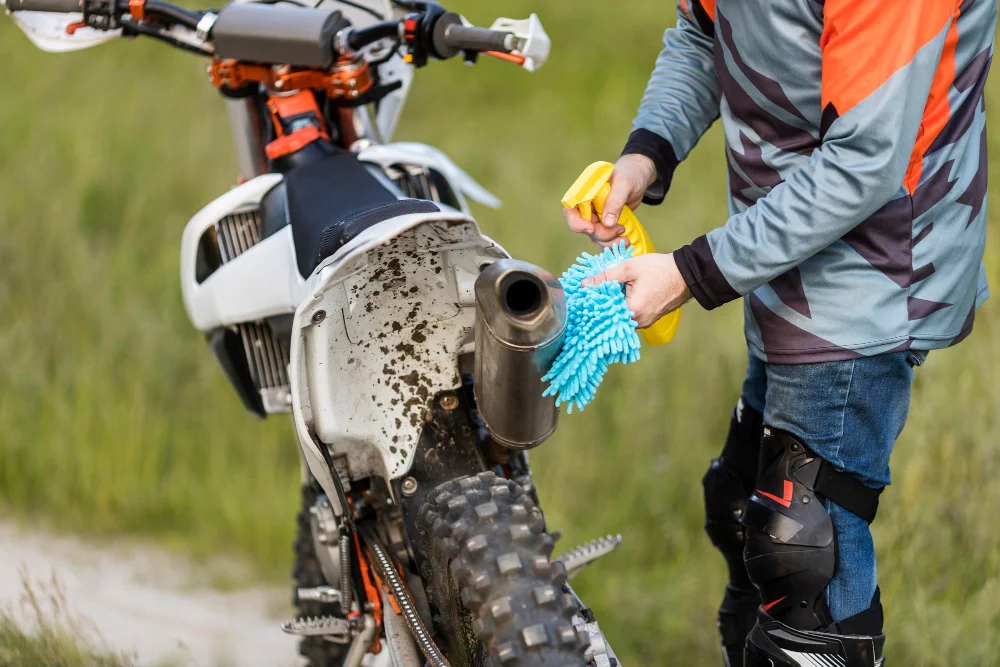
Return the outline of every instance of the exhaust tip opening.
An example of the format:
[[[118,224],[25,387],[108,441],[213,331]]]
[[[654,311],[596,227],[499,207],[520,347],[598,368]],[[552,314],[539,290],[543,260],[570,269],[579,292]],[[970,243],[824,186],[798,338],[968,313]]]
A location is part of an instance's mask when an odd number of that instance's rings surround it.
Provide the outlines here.
[[[528,273],[516,272],[507,277],[501,286],[501,302],[504,308],[511,316],[524,319],[529,319],[542,310],[544,303],[544,286],[538,278]]]

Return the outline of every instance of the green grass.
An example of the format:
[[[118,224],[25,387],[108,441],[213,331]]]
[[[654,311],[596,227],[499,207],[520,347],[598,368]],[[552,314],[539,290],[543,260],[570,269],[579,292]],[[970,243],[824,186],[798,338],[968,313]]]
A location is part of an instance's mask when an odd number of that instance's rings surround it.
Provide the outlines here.
[[[0,454],[0,503],[9,513],[96,536],[119,533],[156,537],[198,556],[221,552],[244,556],[269,581],[285,580],[297,495],[297,455],[286,419],[258,422],[244,413],[182,309],[176,275],[179,237],[187,217],[230,186],[236,172],[221,101],[206,83],[200,61],[147,43],[120,43],[69,56],[39,54],[5,21],[0,24],[0,62],[7,63],[5,104],[0,107]],[[625,546],[579,579],[578,590],[593,607],[626,665],[719,665],[713,619],[724,581],[723,563],[702,533],[701,475],[721,446],[746,362],[739,305],[711,312],[688,306],[678,339],[664,349],[645,349],[641,364],[612,370],[592,408],[564,419],[556,436],[533,455],[542,499],[552,523],[570,544],[609,532],[623,532]],[[534,76],[490,60],[472,69],[451,61],[420,71],[398,138],[436,144],[506,201],[502,211],[477,210],[481,226],[515,255],[559,272],[587,245],[564,230],[558,200],[582,168],[595,159],[613,159],[621,148],[665,26],[673,20],[667,2],[593,3],[513,0],[496,6],[466,0],[452,4],[477,23],[538,10],[555,42],[551,61]],[[1000,664],[1000,450],[996,447],[1000,405],[998,305],[990,301],[977,319],[974,336],[955,349],[932,354],[915,383],[911,419],[893,458],[894,477],[875,526],[891,662],[909,667]],[[660,248],[671,249],[726,220],[722,135],[716,126],[679,171],[666,204],[639,210]],[[996,223],[1000,203],[993,198],[987,269],[995,285],[1000,284]],[[988,108],[999,108],[1000,83],[988,85]],[[994,167],[1000,167],[1000,145],[991,139]]]
[[[14,608],[0,609],[0,667],[133,667],[136,663],[132,656],[106,647],[83,622],[66,611],[64,598],[57,580],[53,579],[46,587],[41,588],[22,577],[24,587],[20,614],[15,614]]]

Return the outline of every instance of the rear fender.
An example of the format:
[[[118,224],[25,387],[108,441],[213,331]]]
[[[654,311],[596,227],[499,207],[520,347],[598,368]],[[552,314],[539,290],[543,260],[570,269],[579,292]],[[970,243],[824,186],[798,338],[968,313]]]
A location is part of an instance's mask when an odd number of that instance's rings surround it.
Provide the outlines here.
[[[435,212],[402,216],[379,224],[363,232],[317,269],[310,281],[310,294],[296,310],[292,331],[291,352],[292,413],[298,438],[309,467],[331,498],[336,498],[322,446],[350,481],[378,475],[388,481],[408,474],[430,401],[437,392],[461,387],[458,353],[472,348],[475,307],[473,286],[481,267],[508,255],[500,246],[481,234],[474,220],[458,212]]]

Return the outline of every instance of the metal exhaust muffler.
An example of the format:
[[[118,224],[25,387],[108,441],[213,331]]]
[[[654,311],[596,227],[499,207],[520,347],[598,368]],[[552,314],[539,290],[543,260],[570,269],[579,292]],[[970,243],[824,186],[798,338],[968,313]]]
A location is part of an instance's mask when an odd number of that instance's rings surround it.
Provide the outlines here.
[[[489,432],[498,443],[508,448],[520,450],[538,446],[554,432],[559,414],[553,396],[542,397],[545,386],[541,379],[551,366],[561,348],[567,324],[567,309],[563,290],[557,279],[547,271],[526,262],[504,259],[493,263],[482,272],[475,284],[477,307],[475,330],[475,374],[474,391],[479,412]]]

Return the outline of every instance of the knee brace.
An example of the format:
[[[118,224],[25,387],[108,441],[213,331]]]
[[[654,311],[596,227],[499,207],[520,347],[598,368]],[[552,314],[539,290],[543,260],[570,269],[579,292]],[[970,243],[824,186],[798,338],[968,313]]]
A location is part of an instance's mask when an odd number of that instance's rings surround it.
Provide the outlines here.
[[[740,399],[732,415],[729,432],[721,455],[712,462],[702,481],[706,514],[705,529],[713,544],[726,559],[732,586],[744,589],[753,588],[743,563],[744,535],[740,521],[757,476],[760,443],[763,432],[763,422],[762,415],[748,406]]]
[[[870,522],[874,519],[881,490],[866,487],[849,474],[838,471],[790,434],[765,429],[761,445],[758,482],[742,517],[742,522],[746,529],[745,562],[750,579],[758,587],[763,603],[761,610],[783,624],[802,631],[821,630],[834,626],[826,601],[825,590],[836,571],[837,563],[836,537],[831,517],[825,508],[825,501],[829,499]]]

